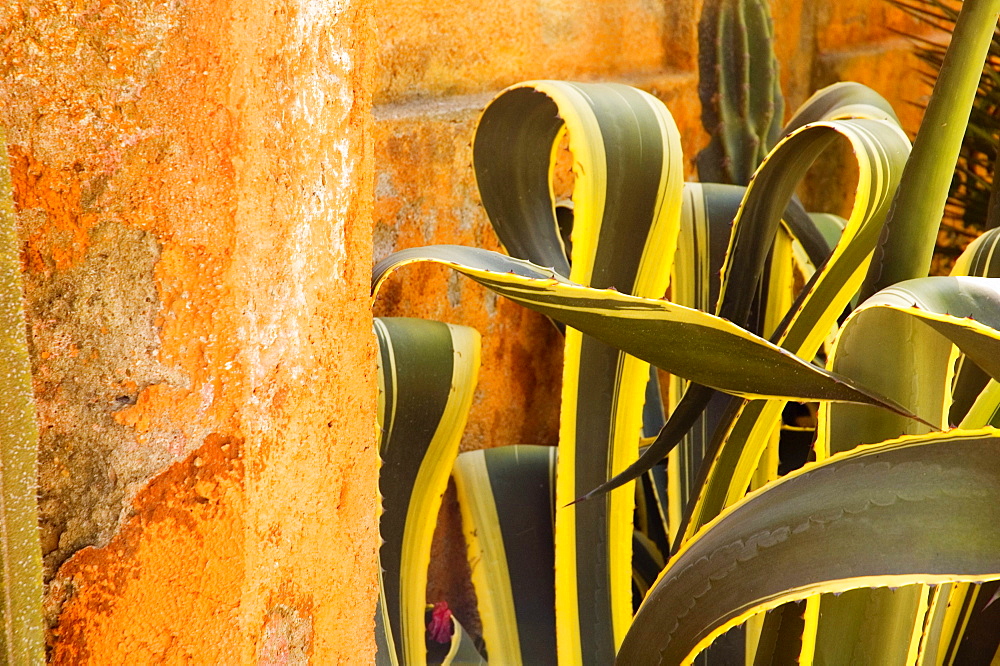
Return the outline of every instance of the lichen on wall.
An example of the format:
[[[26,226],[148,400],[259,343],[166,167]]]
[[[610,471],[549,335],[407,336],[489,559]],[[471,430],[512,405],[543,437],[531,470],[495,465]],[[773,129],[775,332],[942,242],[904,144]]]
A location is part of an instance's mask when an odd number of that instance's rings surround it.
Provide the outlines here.
[[[193,456],[175,464],[137,496],[136,513],[105,548],[86,548],[69,561],[49,588],[46,610],[62,609],[58,624],[52,629],[51,664],[182,663],[235,663],[243,636],[237,631],[244,556],[242,535],[245,504],[240,441],[211,435]]]

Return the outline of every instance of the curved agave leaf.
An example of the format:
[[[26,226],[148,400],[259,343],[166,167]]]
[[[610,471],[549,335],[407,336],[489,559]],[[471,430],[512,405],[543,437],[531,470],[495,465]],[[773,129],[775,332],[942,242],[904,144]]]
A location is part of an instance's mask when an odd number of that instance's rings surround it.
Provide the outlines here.
[[[967,275],[985,277],[1000,277],[1000,255],[997,251],[1000,243],[1000,230],[991,229],[970,243],[957,261],[952,270],[952,275]]]
[[[38,532],[37,481],[38,429],[32,392],[30,363],[25,332],[20,251],[7,156],[4,148],[0,153],[0,375],[3,379],[0,385],[0,565],[0,585],[2,589],[0,613],[4,629],[0,634],[0,653],[5,663],[18,664],[43,663],[45,659],[42,605],[42,566]],[[6,134],[0,129],[0,147],[6,147]]]
[[[461,246],[431,246],[398,251],[376,266],[373,279],[375,292],[388,273],[409,263],[427,261],[447,266],[466,275],[501,295],[581,330],[592,336],[673,373],[687,377],[692,381],[738,395],[785,397],[815,400],[854,401],[896,408],[848,380],[830,374],[718,317],[663,301],[630,296],[611,290],[590,289],[573,283],[549,270],[493,252]]]
[[[908,142],[899,126],[880,120],[862,119],[825,122],[807,126],[783,140],[762,165],[747,193],[734,227],[724,271],[718,310],[721,315],[741,322],[749,315],[754,291],[747,289],[725,291],[728,285],[754,284],[762,271],[784,207],[808,167],[839,133],[851,142],[859,164],[859,182],[851,217],[828,262],[815,274],[774,335],[781,346],[811,359],[860,285],[908,152]],[[727,429],[718,432],[711,463],[703,469],[702,491],[682,532],[689,539],[695,530],[745,493],[761,455],[779,421],[783,402],[748,403],[732,410]],[[594,492],[604,491],[639,475],[672,447],[681,428],[670,426],[687,425],[677,418],[633,465]],[[692,386],[675,411],[681,416],[688,416],[692,421],[711,397],[710,391]]]
[[[687,183],[685,187],[679,244],[671,279],[671,298],[675,303],[708,312],[715,308],[719,299],[720,274],[729,241],[732,221],[738,214],[747,188],[729,185]],[[616,487],[655,464],[682,441],[682,447],[671,463],[671,487],[677,489],[670,494],[671,532],[675,533],[681,521],[680,516],[696,484],[699,468],[712,434],[727,408],[729,399],[704,386],[692,385],[674,375],[671,389],[672,395],[682,396],[671,412],[669,420],[637,462],[620,475],[583,496],[589,498]],[[812,236],[816,229],[807,216],[807,222],[793,227],[790,231],[797,241],[805,233],[805,245],[809,245],[823,256],[817,258],[817,263],[824,261],[829,251],[824,240],[816,241]],[[792,209],[787,207],[782,218],[787,220]]]
[[[463,453],[458,457],[453,474],[456,486],[486,648],[491,659],[500,664],[556,664],[556,643],[554,549],[554,504],[556,447],[508,446]]]
[[[850,376],[860,377],[941,428],[947,427],[953,343],[992,378],[1000,378],[1000,359],[995,352],[1000,338],[1000,281],[995,278],[963,277],[933,277],[907,281],[879,292],[856,310],[844,324],[835,345],[831,367]],[[822,406],[821,413],[825,426],[821,431],[821,450],[829,442],[839,447],[834,452],[922,430],[925,426],[861,409]],[[859,355],[864,348],[867,356],[873,348],[879,349],[879,363],[872,365],[870,357],[863,361]]]
[[[483,112],[472,150],[482,200],[497,233],[512,255],[565,266],[550,180],[557,140],[565,128],[574,162],[573,219],[570,279],[579,284],[657,298],[665,292],[677,236],[683,175],[679,133],[663,103],[646,93],[624,85],[536,81],[516,86],[501,93]],[[561,660],[609,662],[631,619],[629,522],[635,497],[624,492],[599,502],[563,509],[556,516],[557,617]],[[635,458],[645,389],[651,375],[647,363],[572,330],[567,332],[564,360],[557,499],[564,506]]]
[[[950,273],[954,276],[967,275],[985,277],[1000,277],[1000,253],[995,252],[1000,241],[1000,230],[992,229],[973,241],[959,257]],[[973,363],[962,356],[958,362],[952,389],[952,403],[949,413],[949,422],[954,423],[961,423],[991,380],[989,376]],[[978,412],[989,408],[985,402],[979,402]],[[979,416],[980,425],[986,425],[990,420],[983,421]],[[997,391],[996,386],[990,390]]]
[[[424,612],[431,543],[442,498],[466,422],[479,371],[480,337],[474,329],[425,320],[401,318],[376,318],[374,326],[379,348],[379,387],[378,422],[381,430],[380,453],[383,461],[378,485],[384,502],[379,528],[384,541],[380,551],[380,598],[376,626],[385,642],[378,645],[378,663],[426,664]]]
[[[566,125],[559,116],[559,107],[554,99],[527,86],[504,90],[485,110],[477,126],[473,144],[473,160],[480,197],[498,237],[509,254],[552,269],[562,275],[570,275],[568,253],[560,233],[552,187],[553,145]]]
[[[1000,430],[927,434],[864,447],[807,466],[753,493],[726,510],[683,546],[670,562],[640,609],[618,655],[618,663],[687,664],[720,633],[756,613],[823,592],[841,592],[862,587],[1000,579],[1000,533],[994,528],[1000,519],[1000,466],[982,464],[1000,454]]]
[[[997,652],[996,617],[990,618],[984,604],[1000,582],[995,581],[987,585],[986,597],[982,597],[982,586],[965,583],[950,584],[931,589],[920,645],[920,658],[922,664],[959,663]],[[952,402],[949,413],[949,422],[956,423],[963,429],[971,429],[1000,424],[1000,383],[992,379],[963,354],[959,356],[952,385]],[[971,243],[959,258],[952,270],[954,276],[967,275],[995,278],[1000,276],[1000,256],[993,252],[1000,237],[1000,231],[993,229]]]
[[[854,82],[837,82],[814,93],[796,112],[782,131],[785,136],[810,123],[825,121],[863,118],[884,120],[899,126],[900,122],[891,105],[879,94],[867,86]]]
[[[736,217],[746,189],[740,186],[690,183],[686,185],[678,248],[671,277],[671,301],[706,312],[713,312],[717,306],[721,282],[721,271],[731,235],[732,222]],[[675,441],[679,447],[669,462],[670,483],[669,506],[671,540],[675,537],[681,521],[681,514],[687,505],[696,483],[698,471],[711,437],[730,398],[699,386],[688,387],[686,380],[671,376],[671,394],[678,403],[673,406],[667,428],[659,433],[648,451],[642,456],[643,464],[654,464],[672,450]]]
[[[1000,279],[970,277],[940,277],[906,281],[884,290],[860,306],[845,323],[834,346],[831,367],[875,386],[942,428],[946,429],[955,356],[952,343],[959,344],[966,357],[995,376],[1000,370],[994,353],[1000,337]],[[816,658],[835,658],[885,663],[912,662],[919,645],[928,604],[933,602],[929,589],[922,586],[907,586],[897,590],[858,590],[836,598],[824,594],[819,612],[823,618],[816,639]],[[907,434],[924,433],[926,427],[868,411],[822,407],[818,454],[833,453]],[[879,363],[871,363],[870,350],[879,349]],[[869,357],[865,362],[859,356],[863,349]]]
[[[951,388],[955,354],[951,343],[960,344],[966,358],[993,375],[1000,373],[994,350],[1000,335],[1000,281],[986,277],[926,278],[904,282],[883,291],[862,305],[846,322],[835,346],[832,367],[873,384],[944,428],[952,401]],[[819,611],[824,618],[817,635],[816,655],[841,655],[845,645],[852,645],[854,659],[870,659],[885,663],[911,660],[919,645],[928,603],[936,603],[929,590],[920,586],[908,586],[891,593],[884,590],[859,590],[835,599],[825,594]],[[833,452],[907,433],[920,432],[923,427],[863,410],[821,409],[821,420],[824,425],[817,448],[822,452],[830,441],[840,447]],[[867,345],[878,344],[880,363],[861,363],[857,354]]]
[[[685,187],[682,227],[671,283],[671,298],[676,303],[704,311],[715,310],[719,299],[720,274],[729,241],[733,218],[737,217],[746,189],[738,186],[688,183]],[[681,523],[681,515],[697,485],[699,469],[715,430],[726,412],[730,398],[698,385],[688,387],[686,381],[675,376],[672,380],[671,395],[682,396],[672,411],[667,427],[663,429],[632,470],[642,469],[664,457],[678,442],[684,442],[677,454],[671,456],[669,522],[672,539]],[[808,258],[803,258],[802,264],[812,262],[812,268],[825,262],[831,246],[809,216],[795,214],[793,205],[784,210],[782,222],[789,222],[787,231],[778,231],[778,238],[790,236],[800,243]],[[790,265],[787,255],[775,253],[771,263],[780,268],[767,279],[772,289],[782,264]],[[624,474],[588,495],[598,494],[629,475]],[[774,310],[774,297],[768,305],[769,312]]]
[[[621,84],[588,84],[557,81],[531,81],[506,89],[486,107],[477,127],[472,150],[477,182],[484,208],[509,254],[545,266],[588,286],[613,288],[640,296],[665,289],[668,264],[676,244],[682,173],[680,138],[669,112],[654,96]],[[559,232],[551,186],[554,141],[564,128],[568,130],[576,178],[573,195],[573,268],[569,268]]]
[[[802,357],[812,359],[861,284],[907,154],[908,142],[900,127],[879,119],[835,120],[805,126],[782,141],[763,164],[749,190],[734,231],[726,267],[720,311],[725,305],[727,288],[734,289],[744,282],[739,276],[753,273],[748,264],[761,265],[776,231],[775,208],[779,211],[808,167],[838,134],[851,142],[859,167],[859,181],[850,218],[828,261],[817,270],[773,335],[778,344]],[[783,402],[753,402],[734,407],[728,423],[716,433],[711,458],[703,473],[704,483],[684,531],[685,539],[746,492],[760,457],[779,422]],[[751,297],[737,294],[731,299],[732,307],[746,308]]]
[[[817,279],[793,307],[788,322],[801,321],[798,325],[781,327],[778,332],[782,344],[802,346],[825,337],[829,329],[815,326],[826,313],[831,302],[848,301],[864,276],[860,267],[865,266],[887,211],[889,202],[908,154],[909,142],[899,126],[882,120],[857,119],[820,122],[809,125],[788,136],[773,150],[755,175],[734,225],[732,237],[723,270],[723,280],[718,310],[720,316],[742,322],[749,311],[754,293],[744,288],[748,277],[760,275],[777,231],[782,212],[806,171],[836,138],[843,137],[849,141],[858,161],[859,181],[855,194],[855,204],[843,236]]]

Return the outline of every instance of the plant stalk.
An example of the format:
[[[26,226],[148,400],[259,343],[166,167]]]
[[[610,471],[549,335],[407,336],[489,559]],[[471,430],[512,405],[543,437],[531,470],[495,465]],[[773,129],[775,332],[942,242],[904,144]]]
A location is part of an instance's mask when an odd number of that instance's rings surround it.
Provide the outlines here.
[[[1000,0],[964,0],[932,94],[897,191],[861,293],[862,301],[882,289],[903,280],[926,276],[929,272],[936,236],[943,214],[959,153],[989,48],[1000,13]]]
[[[32,665],[45,663],[42,603],[42,563],[38,528],[37,487],[37,456],[39,436],[35,413],[27,342],[21,273],[20,248],[15,219],[5,133],[0,129],[0,621],[0,659],[3,663]]]

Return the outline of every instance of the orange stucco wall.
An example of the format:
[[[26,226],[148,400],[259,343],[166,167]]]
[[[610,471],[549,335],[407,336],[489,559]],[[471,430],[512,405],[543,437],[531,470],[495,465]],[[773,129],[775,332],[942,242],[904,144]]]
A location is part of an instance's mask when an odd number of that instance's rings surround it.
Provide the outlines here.
[[[42,429],[40,489],[52,655],[54,663],[313,663],[366,662],[375,648],[371,628],[375,596],[376,513],[375,382],[368,285],[371,260],[372,158],[372,8],[361,2],[214,0],[40,0],[5,4],[0,11],[0,123],[7,125],[22,235],[36,392]]]
[[[479,110],[502,87],[533,77],[624,81],[651,91],[666,102],[680,126],[689,165],[707,138],[700,126],[696,67],[699,0],[512,0],[446,4],[428,0],[15,0],[0,7],[0,122],[7,127],[25,270],[36,399],[41,427],[40,506],[53,663],[369,663],[373,655],[376,529],[375,382],[368,281],[371,264],[396,249],[441,242],[499,248],[475,193],[469,146]],[[384,289],[374,314],[429,317],[474,326],[483,333],[483,367],[463,448],[556,441],[561,341],[546,321],[437,268],[402,270]],[[868,82],[895,103],[909,130],[916,130],[924,86],[898,73],[915,65],[908,43],[891,30],[919,28],[886,3],[852,0],[822,8],[808,1],[772,3],[789,111],[818,87],[842,78]],[[457,540],[454,511],[442,521],[430,597],[468,605],[445,542]]]

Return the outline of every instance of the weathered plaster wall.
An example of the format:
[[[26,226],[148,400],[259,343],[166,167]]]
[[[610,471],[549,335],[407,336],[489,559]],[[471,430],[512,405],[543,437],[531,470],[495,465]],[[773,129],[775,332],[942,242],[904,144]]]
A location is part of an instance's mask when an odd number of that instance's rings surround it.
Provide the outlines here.
[[[371,628],[375,594],[376,487],[374,359],[367,289],[371,258],[371,7],[347,0],[25,0],[0,7],[0,122],[9,127],[16,202],[23,239],[34,375],[42,430],[40,493],[53,662],[60,663],[147,663],[193,659],[199,663],[328,663],[368,659],[374,650]]]

